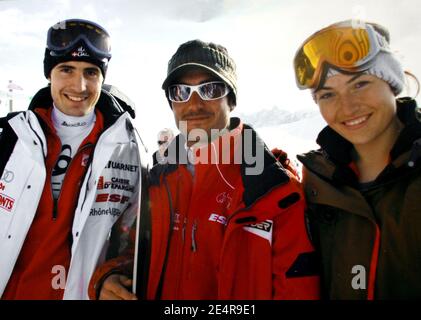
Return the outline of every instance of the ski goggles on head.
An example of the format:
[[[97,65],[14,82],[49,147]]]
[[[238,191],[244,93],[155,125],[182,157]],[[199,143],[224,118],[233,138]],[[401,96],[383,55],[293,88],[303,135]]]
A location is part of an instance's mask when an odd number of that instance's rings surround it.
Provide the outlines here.
[[[208,82],[197,85],[176,84],[168,87],[168,97],[170,101],[175,102],[187,102],[190,98],[193,92],[197,92],[201,99],[206,101],[219,99],[224,97],[231,91],[227,84],[221,81],[211,81],[213,82]]]
[[[381,50],[389,52],[389,44],[385,37],[376,31],[373,26],[367,23],[353,23],[351,20],[338,23],[321,30],[309,37],[301,46],[297,52],[294,59],[294,69],[296,77],[297,86],[301,89],[315,88],[319,85],[325,65],[327,64],[345,71],[354,72],[361,71],[368,67],[370,62]]]
[[[47,48],[51,51],[52,55],[58,56],[65,55],[77,45],[79,41],[83,41],[92,53],[103,58],[111,59],[111,50],[110,37],[106,30],[99,25],[93,22],[81,19],[70,19],[57,23],[48,30],[47,39]]]

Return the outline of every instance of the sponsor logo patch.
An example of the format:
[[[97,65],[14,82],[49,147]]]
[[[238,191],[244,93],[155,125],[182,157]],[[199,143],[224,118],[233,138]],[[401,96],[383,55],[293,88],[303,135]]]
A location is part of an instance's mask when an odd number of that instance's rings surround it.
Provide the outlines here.
[[[267,220],[260,223],[248,225],[247,227],[252,228],[253,228],[267,232],[270,232],[272,228],[273,222],[269,220]]]
[[[215,213],[212,213],[209,218],[208,220],[210,221],[217,222],[223,225],[226,225],[227,223],[227,218],[225,216],[219,215]]]
[[[14,172],[6,170],[5,168],[3,174],[4,175],[2,175],[0,180],[5,181],[3,182],[9,183],[13,181],[14,177]]]
[[[217,195],[216,200],[217,203],[222,204],[226,203],[226,208],[228,209],[231,205],[232,198],[231,197],[227,192],[224,192]]]
[[[243,227],[244,229],[245,230],[269,241],[271,245],[272,241],[273,221],[269,220],[265,220],[265,221],[259,223],[253,224],[248,225]]]
[[[115,169],[124,171],[137,172],[138,168],[138,166],[129,164],[120,163],[112,161],[109,161],[106,167],[104,168],[111,169]]]
[[[110,181],[105,181],[103,176],[101,176],[98,181],[97,190],[111,189],[114,190],[122,190],[134,193],[135,186],[130,184],[130,180],[121,178],[112,177]]]
[[[104,177],[102,176],[100,176],[97,186],[97,190],[101,190],[104,189]]]
[[[118,194],[113,194],[106,193],[102,194],[98,194],[95,202],[99,203],[100,202],[111,202],[124,204],[125,203],[129,200],[129,197],[127,196],[122,195]]]
[[[4,209],[7,211],[11,212],[13,208],[15,200],[12,198],[8,196],[1,193],[0,194],[0,208]]]
[[[90,216],[113,216],[113,217],[117,216],[117,217],[121,215],[121,210],[120,210],[116,208],[109,208],[105,209],[97,208],[99,209],[92,208],[90,211]]]
[[[64,120],[61,124],[62,126],[69,127],[77,127],[86,126],[87,124],[87,122],[83,122],[69,123],[65,121]]]
[[[89,57],[90,55],[88,54],[83,46],[81,46],[76,50],[78,51],[74,51],[71,55],[74,57]]]

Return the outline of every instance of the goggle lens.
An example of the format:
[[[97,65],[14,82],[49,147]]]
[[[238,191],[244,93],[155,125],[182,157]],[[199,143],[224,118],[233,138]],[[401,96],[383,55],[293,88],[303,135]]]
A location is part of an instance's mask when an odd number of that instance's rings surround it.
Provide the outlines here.
[[[373,28],[367,25],[366,27],[355,28],[351,26],[335,27],[329,27],[320,31],[312,36],[301,46],[294,59],[294,66],[297,84],[302,89],[314,87],[318,83],[322,67],[325,62],[338,68],[350,71],[356,71],[359,67],[372,59],[380,49],[387,49],[388,45],[385,41],[377,41],[378,39]]]
[[[66,20],[68,21],[60,22],[48,30],[47,47],[51,50],[57,52],[66,51],[73,48],[78,41],[82,39],[89,44],[94,51],[107,57],[111,55],[111,47],[109,34],[100,26],[88,21],[82,20]]]

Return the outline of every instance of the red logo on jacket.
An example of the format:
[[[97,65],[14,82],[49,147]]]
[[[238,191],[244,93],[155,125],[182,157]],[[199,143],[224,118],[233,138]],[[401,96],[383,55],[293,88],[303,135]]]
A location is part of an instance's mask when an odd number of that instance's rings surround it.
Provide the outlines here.
[[[104,189],[104,177],[102,176],[100,176],[97,186],[97,189],[100,190]]]
[[[215,213],[212,213],[209,218],[209,221],[217,222],[223,225],[226,225],[227,223],[227,218],[225,216],[219,215]]]
[[[123,204],[127,202],[130,198],[126,196],[118,194],[110,194],[106,193],[104,194],[98,194],[96,198],[96,202],[118,202]]]
[[[15,200],[12,198],[6,195],[0,193],[0,208],[4,209],[10,212],[13,208],[14,202]]]

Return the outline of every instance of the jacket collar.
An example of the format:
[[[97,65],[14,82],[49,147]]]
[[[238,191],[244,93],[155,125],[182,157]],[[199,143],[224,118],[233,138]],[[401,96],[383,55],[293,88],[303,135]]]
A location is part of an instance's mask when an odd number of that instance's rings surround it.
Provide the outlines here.
[[[101,112],[104,117],[104,127],[108,129],[126,110],[132,118],[135,118],[134,104],[116,88],[113,86],[107,85],[103,85],[99,99],[95,107]],[[53,104],[50,85],[39,90],[32,99],[28,108],[28,110],[34,111],[37,108],[49,109]]]
[[[402,154],[408,151],[412,148],[414,142],[421,137],[421,109],[418,108],[415,100],[408,98],[402,98],[397,100],[397,111],[398,116],[401,121],[405,126],[401,132],[397,140],[390,153],[392,161],[394,160]]]

